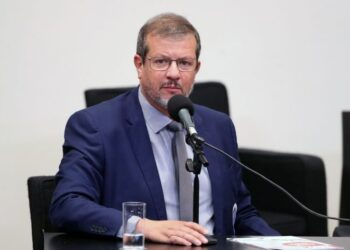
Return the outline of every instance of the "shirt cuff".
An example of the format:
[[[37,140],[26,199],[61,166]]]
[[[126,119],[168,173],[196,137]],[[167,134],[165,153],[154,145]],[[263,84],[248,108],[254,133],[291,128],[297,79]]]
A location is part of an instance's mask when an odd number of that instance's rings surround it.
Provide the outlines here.
[[[130,233],[134,233],[136,230],[136,226],[139,221],[141,218],[137,216],[131,216],[128,221],[126,231]],[[117,233],[117,237],[122,238],[123,238],[123,234],[124,232],[123,228],[123,224],[122,224]]]

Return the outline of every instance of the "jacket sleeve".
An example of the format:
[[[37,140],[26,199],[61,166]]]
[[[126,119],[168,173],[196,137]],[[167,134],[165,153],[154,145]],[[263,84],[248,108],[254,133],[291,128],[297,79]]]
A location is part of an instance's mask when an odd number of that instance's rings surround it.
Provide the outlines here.
[[[237,208],[238,208],[234,227],[236,235],[264,235],[268,236],[281,235],[273,229],[261,218],[256,209],[251,202],[251,196],[242,179],[242,167],[238,163],[234,163],[232,167],[237,168],[238,170],[234,181],[234,185],[236,189],[237,199]],[[231,132],[235,143],[233,153],[234,157],[239,160],[238,149],[236,135],[234,126],[232,122],[230,122],[231,126]]]
[[[263,235],[270,236],[281,235],[269,226],[259,215],[256,209],[251,203],[251,199],[250,195],[243,182],[240,179],[239,198],[237,216],[237,220],[235,226],[237,236],[238,235]]]
[[[63,157],[56,178],[57,185],[54,192],[50,208],[50,217],[53,224],[69,232],[80,232],[110,236],[115,236],[120,228],[122,223],[121,211],[103,206],[99,204],[101,200],[101,192],[104,181],[104,151],[101,133],[87,111],[83,110],[76,113],[70,118],[66,126],[65,133],[65,141],[63,147]]]

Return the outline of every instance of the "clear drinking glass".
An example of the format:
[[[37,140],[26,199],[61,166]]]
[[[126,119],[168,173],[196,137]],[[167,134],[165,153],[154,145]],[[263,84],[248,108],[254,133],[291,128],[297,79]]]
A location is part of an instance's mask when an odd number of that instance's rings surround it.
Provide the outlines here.
[[[123,249],[144,249],[144,244],[145,238],[143,234],[135,232],[135,222],[138,218],[137,217],[141,218],[145,218],[146,210],[146,203],[140,202],[124,202],[122,203],[123,209],[122,208],[123,220]]]

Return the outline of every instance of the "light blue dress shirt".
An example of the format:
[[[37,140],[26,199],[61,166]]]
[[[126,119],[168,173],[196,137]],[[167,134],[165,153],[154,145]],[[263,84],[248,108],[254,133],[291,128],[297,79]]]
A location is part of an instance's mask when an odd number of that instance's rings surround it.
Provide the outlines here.
[[[179,220],[179,206],[177,182],[176,182],[174,161],[173,161],[171,144],[174,133],[165,128],[172,120],[153,107],[142,94],[140,86],[138,96],[146,123],[147,130],[149,135],[153,152],[161,182],[165,202],[167,217],[168,220]],[[199,217],[199,224],[203,226],[207,229],[209,234],[213,234],[214,221],[213,219],[214,211],[212,203],[212,194],[211,185],[207,169],[204,166],[199,176],[200,186]],[[193,153],[191,147],[187,145],[187,152],[188,158],[193,158]],[[118,236],[121,236],[122,227],[118,232]],[[136,226],[138,219],[133,218]],[[192,179],[195,177],[192,173]],[[189,192],[193,192],[193,190],[189,190]]]

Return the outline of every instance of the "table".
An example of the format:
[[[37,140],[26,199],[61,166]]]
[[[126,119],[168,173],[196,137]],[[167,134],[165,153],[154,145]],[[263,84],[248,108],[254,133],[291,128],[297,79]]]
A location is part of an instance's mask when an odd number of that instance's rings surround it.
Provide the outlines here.
[[[44,233],[44,250],[119,250],[122,246],[122,242],[116,239],[96,237],[92,236],[87,236],[71,235],[63,233]],[[201,249],[208,250],[214,250],[218,249],[223,250],[227,249],[242,250],[257,250],[257,248],[228,241],[224,239],[219,239],[218,244],[210,246],[196,247],[191,247],[171,245],[154,243],[146,243],[147,250],[175,250],[186,249],[197,250]],[[344,249],[350,250],[350,237],[302,237],[309,239],[332,244],[344,247]]]

